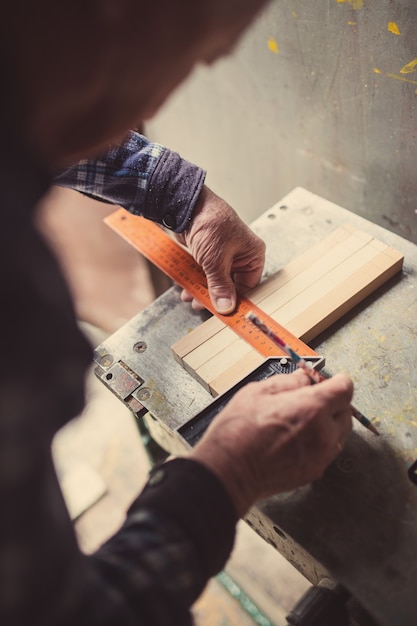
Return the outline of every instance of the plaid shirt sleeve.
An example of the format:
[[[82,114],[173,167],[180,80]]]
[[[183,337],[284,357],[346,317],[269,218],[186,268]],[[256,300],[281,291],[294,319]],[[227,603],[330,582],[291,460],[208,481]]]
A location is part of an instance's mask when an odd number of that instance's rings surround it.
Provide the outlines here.
[[[202,169],[181,158],[178,154],[131,131],[121,145],[111,147],[105,154],[96,159],[84,159],[55,178],[56,184],[74,189],[97,199],[121,206],[134,214],[140,215],[157,222],[178,233],[185,230],[191,220],[195,205],[204,183],[205,173]]]
[[[92,556],[81,554],[61,491],[52,460],[51,443],[55,432],[81,411],[84,400],[84,378],[91,361],[91,348],[78,328],[68,289],[55,259],[34,225],[32,211],[49,187],[50,175],[42,171],[39,162],[12,136],[7,143],[7,128],[0,149],[1,170],[0,203],[4,216],[0,237],[0,262],[5,271],[0,272],[0,289],[6,305],[2,307],[0,377],[0,626],[186,626],[191,624],[190,607],[209,577],[222,567],[232,548],[236,519],[232,503],[220,481],[202,465],[190,459],[175,459],[154,470],[144,490],[130,508],[124,526]],[[25,184],[20,183],[25,171]]]
[[[232,548],[236,519],[231,501],[218,479],[200,464],[185,458],[173,460],[154,470],[145,488],[128,512],[125,524],[101,549],[88,557],[80,552],[54,469],[51,453],[51,442],[55,432],[81,410],[83,402],[83,380],[91,358],[91,349],[75,323],[68,291],[51,253],[30,223],[25,223],[18,209],[8,212],[1,235],[0,257],[3,265],[11,270],[0,274],[0,288],[7,306],[2,309],[1,346],[5,358],[0,361],[0,495],[2,506],[0,520],[0,626],[188,626],[192,623],[190,607],[209,578],[222,567]]]
[[[94,605],[93,619],[85,624],[101,624],[101,617],[108,619],[113,612],[114,620],[102,622],[120,626],[131,623],[139,626],[147,624],[184,626],[192,623],[189,608],[203,589],[208,579],[222,568],[232,549],[237,518],[232,504],[223,487],[214,475],[198,463],[184,458],[178,458],[154,469],[145,489],[130,509],[127,520],[121,531],[110,540],[91,558],[95,566],[96,584],[91,586],[102,599]],[[108,604],[103,601],[103,596],[110,591],[114,597]]]

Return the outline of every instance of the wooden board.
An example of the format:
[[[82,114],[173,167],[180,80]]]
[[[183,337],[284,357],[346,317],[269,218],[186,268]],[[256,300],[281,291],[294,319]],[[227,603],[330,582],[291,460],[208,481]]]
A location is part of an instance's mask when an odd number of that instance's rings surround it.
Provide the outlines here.
[[[348,224],[334,231],[326,238],[294,259],[272,277],[268,279],[247,294],[253,302],[279,323],[305,342],[312,340],[390,278],[402,269],[403,255],[370,235]],[[225,391],[262,363],[263,357],[241,339],[218,319],[213,317],[173,345],[172,349],[177,360],[215,396]]]

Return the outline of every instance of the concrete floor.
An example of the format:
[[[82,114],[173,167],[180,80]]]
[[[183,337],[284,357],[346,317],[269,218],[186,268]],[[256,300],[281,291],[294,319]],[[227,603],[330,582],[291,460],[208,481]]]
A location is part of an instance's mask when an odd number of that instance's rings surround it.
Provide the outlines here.
[[[90,372],[87,382],[87,404],[83,413],[56,435],[53,447],[54,458],[66,500],[72,515],[81,550],[92,552],[123,523],[126,509],[145,483],[150,464],[133,416]],[[41,208],[39,223],[57,251],[73,293],[80,325],[94,346],[153,300],[155,293],[147,265],[141,257],[102,224],[102,217],[113,209],[66,190],[55,190]],[[309,585],[306,580],[271,547],[256,535],[245,523],[240,522],[234,552],[220,579],[213,579],[193,609],[197,626],[250,626],[254,624],[282,626],[286,624],[285,615]]]

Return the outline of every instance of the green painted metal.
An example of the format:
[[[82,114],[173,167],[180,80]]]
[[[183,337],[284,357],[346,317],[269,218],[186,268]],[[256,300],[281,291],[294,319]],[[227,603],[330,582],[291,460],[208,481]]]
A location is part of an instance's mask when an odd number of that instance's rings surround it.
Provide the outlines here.
[[[249,597],[246,593],[225,571],[221,571],[216,578],[224,588],[240,605],[247,615],[249,615],[255,624],[259,626],[275,626],[270,620]]]

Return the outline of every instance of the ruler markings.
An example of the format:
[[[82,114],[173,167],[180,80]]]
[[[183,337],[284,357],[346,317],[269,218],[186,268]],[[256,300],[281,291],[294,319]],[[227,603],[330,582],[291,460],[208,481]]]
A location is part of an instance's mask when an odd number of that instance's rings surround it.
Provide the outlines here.
[[[258,331],[255,326],[246,319],[246,315],[251,311],[297,352],[303,356],[318,356],[315,351],[282,326],[246,297],[238,295],[237,307],[233,313],[228,315],[223,315],[217,312],[211,301],[208,290],[206,277],[202,269],[185,249],[171,238],[164,230],[155,223],[144,218],[132,215],[124,209],[119,209],[105,218],[104,222],[181,287],[187,291],[206,308],[255,349],[264,357],[285,356],[284,352],[279,349],[274,342]]]

